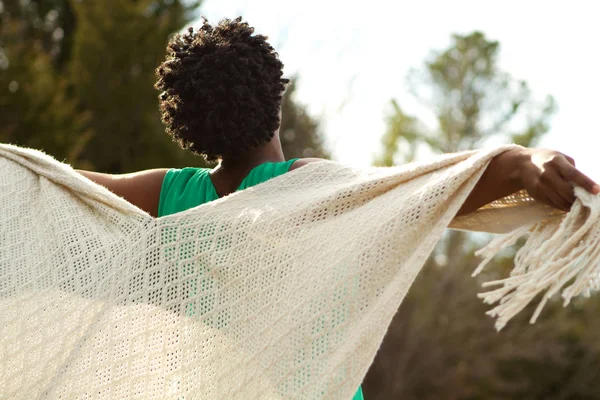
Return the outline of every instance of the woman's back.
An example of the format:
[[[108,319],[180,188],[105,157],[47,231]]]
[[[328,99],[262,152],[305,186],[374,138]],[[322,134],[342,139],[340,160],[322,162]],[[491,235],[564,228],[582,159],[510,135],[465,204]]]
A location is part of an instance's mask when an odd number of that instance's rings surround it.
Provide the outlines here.
[[[217,191],[211,180],[208,168],[184,168],[182,169],[171,169],[165,174],[159,200],[158,211],[158,217],[184,211],[219,198]],[[283,162],[267,162],[254,167],[241,182],[236,191],[242,190],[259,184],[289,171],[292,164],[299,159],[293,159]],[[360,386],[352,400],[363,400],[362,391]],[[193,308],[187,309],[187,315],[193,315]],[[195,287],[190,289],[195,293]]]

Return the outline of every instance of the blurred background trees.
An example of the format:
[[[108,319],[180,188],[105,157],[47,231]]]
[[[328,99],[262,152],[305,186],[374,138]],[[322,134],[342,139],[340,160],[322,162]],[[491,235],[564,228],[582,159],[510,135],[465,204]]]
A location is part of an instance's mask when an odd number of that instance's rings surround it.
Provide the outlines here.
[[[164,133],[158,110],[157,92],[153,89],[154,69],[163,58],[168,37],[196,19],[198,6],[182,0],[116,0],[90,1],[62,0],[0,0],[0,140],[42,150],[79,168],[118,173],[156,167],[204,166],[203,160],[180,150]],[[478,262],[472,251],[483,243],[482,237],[449,231],[432,255],[399,310],[364,384],[366,399],[600,399],[600,327],[594,315],[600,310],[600,301],[597,296],[563,310],[559,301],[550,303],[535,326],[527,324],[531,309],[524,311],[500,333],[494,332],[492,320],[483,317],[488,307],[475,299],[481,282],[507,273],[511,267],[510,254],[496,261],[480,279],[469,277]],[[537,102],[525,82],[513,78],[496,67],[500,43],[487,39],[482,32],[453,36],[450,47],[435,54],[408,77],[408,89],[423,105],[423,116],[410,115],[397,101],[391,101],[380,155],[375,161],[376,165],[400,164],[427,155],[513,141],[527,146],[536,145],[548,130],[556,102],[550,97]],[[284,94],[281,139],[286,157],[329,157],[318,117],[310,115],[307,106],[296,101],[297,77]]]
[[[90,124],[90,113],[81,108],[77,100],[71,93],[67,71],[70,50],[74,35],[74,16],[71,8],[66,1],[32,1],[27,3],[19,1],[3,2],[0,11],[0,141],[19,144],[36,148],[44,149],[60,159],[76,160],[84,145],[91,137]]]
[[[491,307],[475,301],[481,282],[507,275],[512,266],[512,258],[497,259],[484,275],[475,279],[469,276],[479,263],[473,252],[483,244],[482,237],[450,230],[440,242],[408,293],[395,317],[381,348],[365,380],[364,389],[366,399],[600,399],[597,368],[600,364],[599,341],[594,315],[600,311],[600,302],[595,298],[563,311],[560,299],[549,306],[535,325],[527,325],[535,304],[527,309],[498,334],[493,328],[493,320],[484,318],[484,313]],[[421,69],[409,73],[411,91],[427,109],[429,118],[426,122],[405,112],[397,102],[392,100],[387,120],[387,130],[382,139],[382,151],[374,164],[387,166],[413,160],[421,153],[432,154],[464,150],[491,143],[513,142],[534,147],[548,130],[555,103],[552,96],[536,103],[525,81],[518,81],[497,68],[499,43],[487,39],[480,31],[466,35],[453,35],[451,47],[433,55]]]
[[[320,129],[318,119],[310,115],[305,106],[296,101],[295,96],[298,78],[296,77],[291,79],[290,83],[286,89],[282,103],[282,119],[280,129],[280,133],[282,148],[284,153],[288,159],[293,158],[311,157],[326,158],[330,158],[330,154],[324,142],[324,137]]]

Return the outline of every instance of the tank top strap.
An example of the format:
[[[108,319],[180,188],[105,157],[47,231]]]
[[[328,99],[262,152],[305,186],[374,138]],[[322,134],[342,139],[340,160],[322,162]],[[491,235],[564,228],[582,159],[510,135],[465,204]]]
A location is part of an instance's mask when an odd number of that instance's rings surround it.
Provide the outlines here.
[[[251,187],[288,172],[291,166],[299,158],[294,158],[284,162],[274,162],[276,163],[269,162],[261,164],[252,169],[241,182],[237,190],[242,190]]]

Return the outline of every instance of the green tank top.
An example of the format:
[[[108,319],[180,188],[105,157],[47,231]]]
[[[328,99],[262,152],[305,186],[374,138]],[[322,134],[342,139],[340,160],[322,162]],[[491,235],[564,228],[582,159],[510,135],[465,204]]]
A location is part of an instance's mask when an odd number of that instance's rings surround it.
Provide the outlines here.
[[[170,169],[166,174],[163,181],[159,200],[158,213],[159,217],[183,211],[217,199],[218,195],[209,175],[210,168],[185,168],[181,169]],[[261,183],[288,172],[291,165],[297,158],[285,162],[271,163],[264,163],[253,168],[243,180],[236,191],[242,190]],[[360,386],[351,400],[363,400],[362,390]],[[188,315],[196,311],[188,309]],[[194,293],[195,288],[191,288]]]

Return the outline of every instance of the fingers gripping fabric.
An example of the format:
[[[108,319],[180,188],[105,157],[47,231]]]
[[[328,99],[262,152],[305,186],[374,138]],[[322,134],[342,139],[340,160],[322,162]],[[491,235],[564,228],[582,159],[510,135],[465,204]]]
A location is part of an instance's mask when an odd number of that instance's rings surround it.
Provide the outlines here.
[[[313,163],[253,187],[184,212],[155,219],[41,152],[0,144],[0,398],[115,399],[350,399],[367,371],[396,310],[429,254],[492,158],[511,147],[446,155],[429,162],[389,168],[354,169],[326,161]],[[483,230],[489,214],[479,221],[477,211],[468,222],[469,228]],[[518,215],[519,204],[506,207],[507,215]],[[513,218],[512,230],[523,225],[523,218]]]

